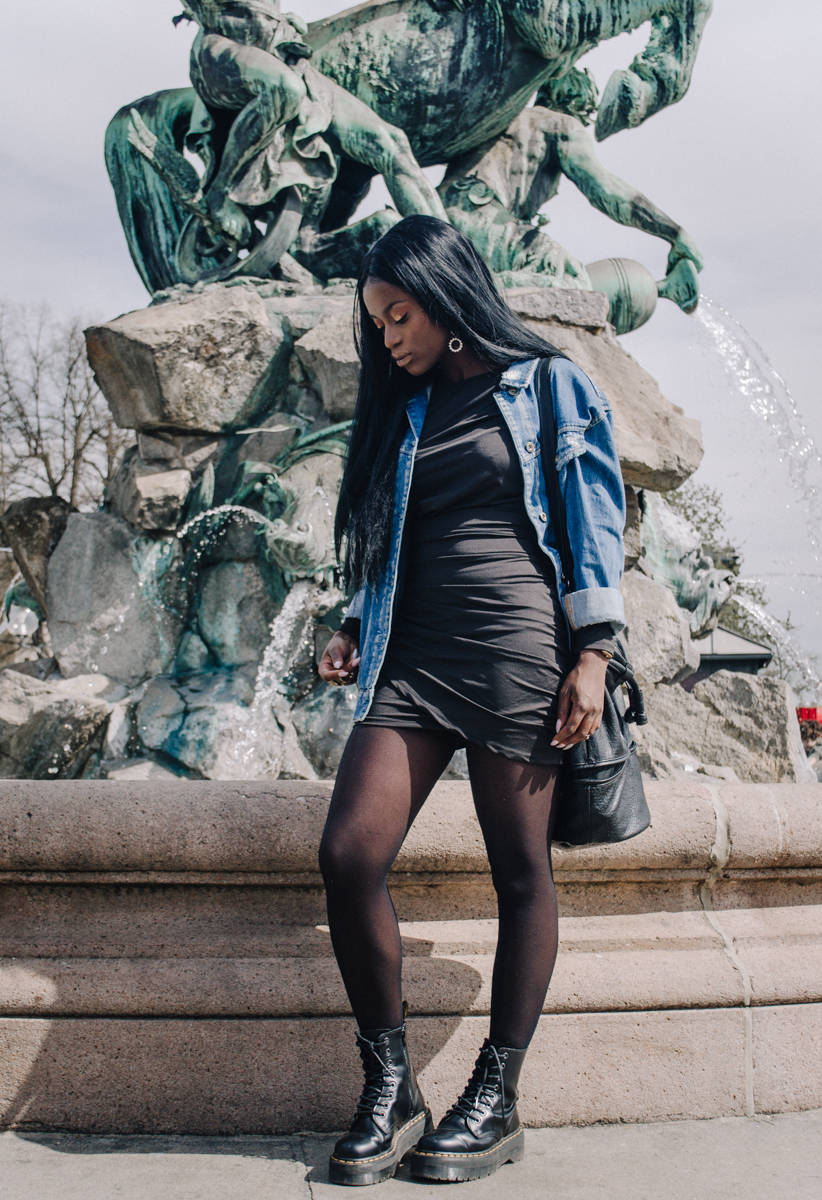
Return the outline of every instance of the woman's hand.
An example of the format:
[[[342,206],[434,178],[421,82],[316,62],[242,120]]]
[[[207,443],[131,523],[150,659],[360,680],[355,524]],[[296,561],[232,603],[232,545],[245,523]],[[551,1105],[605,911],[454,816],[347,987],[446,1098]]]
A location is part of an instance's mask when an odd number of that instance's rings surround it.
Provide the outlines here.
[[[600,727],[603,712],[605,681],[608,661],[602,653],[596,650],[584,650],[580,654],[576,665],[567,676],[560,689],[558,701],[558,717],[555,737],[551,744],[556,748],[565,749],[584,740]]]
[[[322,655],[318,669],[320,677],[326,682],[336,685],[350,684],[355,682],[360,659],[357,645],[351,637],[337,630],[332,637]]]

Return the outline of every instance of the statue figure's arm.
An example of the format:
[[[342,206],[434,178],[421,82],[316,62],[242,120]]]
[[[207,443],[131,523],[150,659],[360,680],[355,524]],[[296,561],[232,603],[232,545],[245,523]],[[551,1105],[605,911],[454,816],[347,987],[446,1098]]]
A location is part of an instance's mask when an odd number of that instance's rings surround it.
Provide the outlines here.
[[[556,148],[562,171],[579,189],[592,205],[618,223],[635,227],[669,242],[672,247],[679,246],[675,258],[688,257],[701,270],[703,263],[698,250],[682,227],[658,207],[639,190],[606,169],[597,157],[593,141],[580,123],[567,119],[564,130],[557,135]]]
[[[207,103],[231,100],[238,106],[222,154],[219,168],[206,194],[206,201],[214,221],[230,237],[242,244],[249,231],[247,219],[241,208],[230,199],[231,188],[253,158],[269,145],[278,130],[296,115],[305,96],[305,86],[299,75],[277,56],[257,47],[235,42],[219,35],[207,34],[195,42],[192,78],[199,93]]]
[[[699,251],[689,234],[644,194],[621,178],[607,170],[597,157],[593,141],[580,123],[567,117],[556,137],[556,150],[562,171],[579,189],[592,205],[615,221],[627,226],[632,226],[667,241],[671,247],[668,258],[666,279],[659,285],[661,294],[689,312],[697,304],[698,294],[696,273],[702,269],[703,261]]]

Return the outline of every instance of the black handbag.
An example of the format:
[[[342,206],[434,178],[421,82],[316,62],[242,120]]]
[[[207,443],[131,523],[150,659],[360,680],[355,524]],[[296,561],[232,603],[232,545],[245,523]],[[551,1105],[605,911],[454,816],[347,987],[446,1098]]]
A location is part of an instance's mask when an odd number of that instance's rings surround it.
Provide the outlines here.
[[[647,724],[643,698],[622,643],[618,639],[606,673],[603,717],[599,729],[588,738],[564,751],[557,785],[559,792],[553,841],[574,846],[619,842],[636,836],[650,825],[650,815],[644,791],[636,745],[628,727],[629,723]],[[552,527],[555,531],[566,589],[573,591],[573,561],[555,459],[557,438],[550,377],[552,359],[543,359],[538,370],[537,387],[541,432],[541,454]],[[626,708],[622,692],[624,686],[627,690],[630,702]]]

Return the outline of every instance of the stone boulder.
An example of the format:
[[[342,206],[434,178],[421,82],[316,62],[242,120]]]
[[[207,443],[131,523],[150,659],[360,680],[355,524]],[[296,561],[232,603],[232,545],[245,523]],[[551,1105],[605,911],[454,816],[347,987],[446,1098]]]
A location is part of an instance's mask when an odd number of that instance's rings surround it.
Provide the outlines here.
[[[610,304],[608,298],[603,292],[559,287],[514,287],[505,290],[506,303],[520,316],[529,321],[545,321],[553,324],[583,328],[596,333],[603,332],[607,325]]]
[[[199,635],[219,665],[226,668],[259,663],[270,637],[270,626],[279,609],[268,592],[257,561],[225,561],[201,571],[197,616]]]
[[[337,687],[322,682],[312,693],[292,709],[291,718],[303,751],[321,779],[335,775],[345,744],[353,726],[353,715],[357,699],[357,687]]]
[[[656,491],[666,491],[678,487],[697,469],[702,458],[703,449],[699,422],[686,417],[681,409],[662,396],[656,381],[622,347],[613,336],[552,319],[535,319],[531,314],[533,302],[527,291],[514,296],[515,309],[547,340],[562,350],[600,386],[612,405],[616,443],[626,484]],[[555,289],[537,289],[541,295]]]
[[[690,694],[677,686],[658,686],[646,692],[646,706],[651,724],[672,754],[733,769],[744,782],[815,782],[815,775],[809,767],[800,739],[794,697],[788,684],[782,680],[727,671],[720,671],[696,685]]]
[[[140,740],[147,749],[161,752],[198,775],[213,780],[239,780],[278,775],[282,762],[282,732],[269,708],[255,704],[254,685],[248,671],[215,671],[198,674],[184,681],[175,681],[167,677],[154,679],[149,685],[137,709],[137,729]]]
[[[628,486],[626,490],[626,521],[623,536],[623,540],[626,571],[634,567],[637,563],[641,555],[641,534],[640,530],[641,514],[639,504],[639,494],[636,488]]]
[[[100,773],[100,778],[124,782],[161,781],[172,782],[176,780],[188,778],[162,766],[150,758],[134,758],[132,759],[114,759],[103,764]]]
[[[176,528],[191,487],[191,474],[188,469],[176,467],[169,470],[164,463],[147,462],[138,455],[135,448],[127,453],[106,492],[110,511],[138,529],[156,531],[168,531]]]
[[[53,779],[72,779],[82,775],[95,750],[99,750],[111,710],[109,704],[95,697],[74,694],[68,690],[12,670],[3,670],[0,674],[0,778],[44,780]]]
[[[46,579],[49,560],[65,530],[71,509],[69,503],[57,496],[43,497],[29,497],[12,503],[0,518],[0,529],[5,536],[22,573],[43,615],[47,615],[46,590]]]
[[[327,314],[307,333],[296,342],[295,351],[310,380],[321,397],[324,409],[335,422],[352,418],[358,393],[359,363],[353,336],[351,311]]]
[[[203,468],[208,461],[215,459],[226,445],[226,438],[205,434],[194,434],[178,433],[172,430],[138,431],[137,439],[139,456],[147,463],[154,465],[161,464],[164,470],[181,469],[193,473]]]
[[[691,638],[687,619],[670,590],[637,570],[628,570],[622,578],[621,588],[625,603],[627,626],[624,637],[627,651],[638,681],[642,687],[662,682],[673,683],[686,678],[698,669],[701,655]]]
[[[151,539],[135,533],[125,522],[108,513],[71,513],[65,532],[49,562],[47,596],[51,642],[63,676],[69,677],[99,671],[130,688],[168,669],[185,623],[187,603],[185,586],[181,576],[182,551],[177,538]]]
[[[220,432],[247,425],[273,407],[273,397],[286,380],[291,341],[279,320],[267,310],[252,287],[223,287],[199,292],[127,314],[86,331],[89,360],[118,425],[141,430],[164,427],[185,430]]]
[[[343,460],[338,454],[317,453],[292,465],[279,475],[278,482],[287,497],[285,517],[270,524],[263,534],[270,558],[285,572],[291,575],[310,575],[317,572],[332,572],[336,564],[334,537],[334,518],[343,472]]]

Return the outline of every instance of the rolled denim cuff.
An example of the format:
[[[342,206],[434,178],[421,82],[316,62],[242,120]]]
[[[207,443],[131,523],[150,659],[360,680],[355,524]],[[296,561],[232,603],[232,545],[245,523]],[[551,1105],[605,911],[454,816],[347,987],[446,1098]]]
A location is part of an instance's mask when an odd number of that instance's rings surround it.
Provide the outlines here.
[[[615,635],[621,632],[626,626],[623,596],[617,588],[590,588],[567,594],[564,599],[565,611],[572,629],[576,631],[585,626],[609,622]]]
[[[351,600],[346,610],[346,618],[350,618],[361,619],[364,607],[365,599],[365,588],[361,588],[354,596]]]

